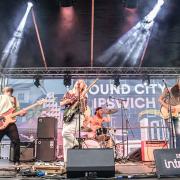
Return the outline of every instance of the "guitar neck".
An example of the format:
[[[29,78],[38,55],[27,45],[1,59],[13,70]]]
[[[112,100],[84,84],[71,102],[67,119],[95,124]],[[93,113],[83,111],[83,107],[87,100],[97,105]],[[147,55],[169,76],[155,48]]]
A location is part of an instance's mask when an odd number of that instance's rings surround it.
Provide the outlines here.
[[[34,103],[36,104],[33,104],[27,107],[12,114],[11,115],[12,118],[17,116],[21,114],[23,110],[24,112],[24,110],[27,111],[37,106],[38,104],[39,103]]]
[[[88,92],[92,87],[98,80],[98,79],[99,78],[95,79],[91,85],[85,90],[84,95],[88,93]]]

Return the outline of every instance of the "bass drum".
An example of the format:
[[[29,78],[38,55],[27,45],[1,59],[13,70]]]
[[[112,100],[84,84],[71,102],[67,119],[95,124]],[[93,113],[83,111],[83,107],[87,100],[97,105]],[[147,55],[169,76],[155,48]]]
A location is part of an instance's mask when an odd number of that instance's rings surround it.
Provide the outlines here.
[[[93,148],[100,148],[100,145],[96,140],[88,139],[84,141],[82,145],[83,150],[84,149]]]

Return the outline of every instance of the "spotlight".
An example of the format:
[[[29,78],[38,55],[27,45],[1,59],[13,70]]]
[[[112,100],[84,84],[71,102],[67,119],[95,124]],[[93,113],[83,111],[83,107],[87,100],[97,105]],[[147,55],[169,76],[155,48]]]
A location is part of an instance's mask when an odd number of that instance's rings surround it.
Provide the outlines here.
[[[71,75],[67,74],[65,75],[64,76],[64,86],[66,87],[70,87],[71,85]]]
[[[3,67],[7,67],[14,68],[17,62],[19,50],[22,42],[24,31],[24,30],[28,16],[32,8],[33,4],[30,2],[27,3],[27,8],[25,13],[19,24],[17,28],[14,32],[13,35],[6,45],[2,53],[1,62],[1,64]]]
[[[146,75],[144,77],[143,75],[142,84],[145,86],[149,86],[150,84],[150,76]]]
[[[33,3],[31,2],[29,2],[27,3],[30,8],[33,7]]]
[[[155,21],[153,20],[155,19],[164,3],[164,0],[157,0],[157,2],[152,10],[140,21],[128,31],[120,38],[109,48],[105,51],[103,53],[97,60],[101,63],[105,64],[109,67],[114,65],[123,67],[124,66],[141,66],[144,60],[144,58],[149,42]]]
[[[115,76],[113,80],[115,86],[118,87],[120,84],[119,76]]]
[[[38,76],[37,75],[34,79],[34,84],[37,88],[38,87],[41,85],[40,82],[40,77]]]
[[[60,0],[60,6],[65,7],[69,7],[74,5],[76,1],[77,0]]]
[[[123,6],[130,9],[134,9],[137,8],[138,4],[138,0],[123,0]]]

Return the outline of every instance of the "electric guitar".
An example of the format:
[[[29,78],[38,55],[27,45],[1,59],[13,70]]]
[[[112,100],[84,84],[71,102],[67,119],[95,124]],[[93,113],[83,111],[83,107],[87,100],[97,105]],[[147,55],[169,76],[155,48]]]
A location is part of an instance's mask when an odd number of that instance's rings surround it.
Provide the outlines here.
[[[33,104],[23,109],[16,112],[13,111],[15,111],[14,108],[11,109],[5,113],[1,114],[0,117],[0,131],[6,128],[9,124],[13,123],[17,122],[16,121],[15,117],[21,114],[21,112],[22,114],[24,110],[27,111],[39,105],[41,105],[46,102],[46,99],[41,99],[43,100],[40,100]]]
[[[64,111],[63,120],[65,122],[71,122],[72,119],[76,112],[78,111],[79,107],[79,101],[77,100],[76,102],[67,109]],[[93,81],[91,85],[88,87],[80,98],[81,99],[85,96],[92,87],[98,80],[98,77],[97,79]]]
[[[169,111],[166,107],[162,106],[161,107],[160,111],[161,113],[161,117],[162,115],[163,119],[169,119],[170,118],[169,115]],[[175,117],[176,117],[180,116],[180,105],[177,105],[172,107],[175,107],[175,111],[173,113],[172,111],[172,116]]]

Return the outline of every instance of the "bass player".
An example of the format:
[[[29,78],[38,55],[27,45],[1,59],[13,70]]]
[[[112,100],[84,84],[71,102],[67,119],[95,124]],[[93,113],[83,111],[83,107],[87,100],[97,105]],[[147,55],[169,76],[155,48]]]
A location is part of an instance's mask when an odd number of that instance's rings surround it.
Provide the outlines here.
[[[69,110],[78,100],[79,102],[79,97],[81,97],[79,111],[75,112],[75,113],[72,117],[69,122],[64,122],[63,125],[63,129],[62,133],[63,139],[63,145],[64,159],[65,165],[67,162],[67,150],[71,148],[74,148],[78,146],[78,142],[76,139],[75,134],[79,129],[79,112],[80,114],[80,127],[84,126],[83,125],[83,122],[85,117],[84,113],[86,109],[87,105],[87,96],[84,92],[86,91],[87,87],[86,82],[85,84],[84,80],[77,80],[75,84],[74,85],[73,89],[69,91],[65,94],[63,98],[60,102],[60,106],[65,106],[65,110]]]
[[[180,79],[178,79],[176,83],[173,87],[166,89],[168,88],[165,88],[162,94],[159,98],[159,101],[162,107],[161,109],[161,113],[165,121],[167,126],[169,127],[168,123],[170,118],[169,113],[169,107],[171,107],[172,119],[174,127],[176,138],[176,148],[180,148],[180,121],[179,116],[178,118],[180,112],[180,108],[178,107],[180,104]]]
[[[1,130],[0,131],[0,142],[5,134],[6,135],[9,137],[14,148],[14,150],[13,161],[15,165],[19,165],[20,153],[20,142],[19,135],[17,127],[15,123],[10,123],[5,129]],[[11,110],[13,109],[13,112],[18,111],[20,108],[18,100],[13,95],[13,88],[9,87],[6,87],[2,89],[3,95],[0,95],[0,115],[7,113]],[[26,113],[25,109],[20,115],[20,116],[24,116]]]

